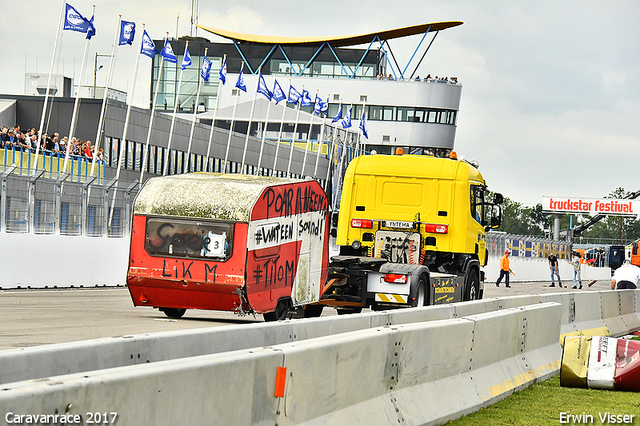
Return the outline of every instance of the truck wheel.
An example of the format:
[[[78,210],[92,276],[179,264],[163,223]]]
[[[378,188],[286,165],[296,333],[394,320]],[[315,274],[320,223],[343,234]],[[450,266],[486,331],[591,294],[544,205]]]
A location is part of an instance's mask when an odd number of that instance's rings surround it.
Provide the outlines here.
[[[180,318],[185,314],[186,310],[187,309],[173,308],[162,308],[159,310],[163,311],[166,316],[170,318]]]
[[[304,317],[307,318],[320,317],[323,311],[324,306],[319,304],[317,305],[307,305],[304,310]]]
[[[475,300],[479,298],[479,280],[477,272],[475,270],[471,270],[468,275],[466,281],[464,300],[465,301]]]
[[[279,320],[284,320],[287,318],[290,308],[290,302],[286,299],[280,299],[276,306],[276,310],[273,312],[264,313],[263,316],[264,320],[268,322]]]
[[[417,286],[416,297],[412,304],[412,308],[413,307],[427,306],[428,302],[426,291],[426,283],[427,281],[424,275],[420,275],[420,277]]]

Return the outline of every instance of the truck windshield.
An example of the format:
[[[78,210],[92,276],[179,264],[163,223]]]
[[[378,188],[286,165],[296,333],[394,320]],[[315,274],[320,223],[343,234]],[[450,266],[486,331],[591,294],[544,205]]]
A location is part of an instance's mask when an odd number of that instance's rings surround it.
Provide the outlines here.
[[[233,236],[233,224],[229,223],[188,219],[149,217],[147,219],[145,239],[145,249],[151,255],[172,256],[194,258],[205,258],[223,261],[231,257]]]

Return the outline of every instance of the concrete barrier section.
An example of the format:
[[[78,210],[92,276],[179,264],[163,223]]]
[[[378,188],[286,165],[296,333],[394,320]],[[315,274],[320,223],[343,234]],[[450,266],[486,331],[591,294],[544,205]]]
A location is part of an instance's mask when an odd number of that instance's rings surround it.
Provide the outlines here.
[[[602,313],[601,298],[599,292],[574,292],[575,311],[574,322],[575,328],[579,331],[577,335],[590,336],[608,336],[611,334],[602,318]]]
[[[562,308],[560,334],[560,343],[562,344],[565,336],[581,335],[580,330],[576,327],[575,318],[575,303],[574,292],[568,293],[561,293],[541,294],[540,297],[541,303],[554,302],[561,304]]]
[[[43,380],[22,382],[5,385],[0,393],[0,424],[5,424],[8,413],[21,414],[70,414],[82,416],[83,424],[89,424],[88,413],[106,413],[110,421],[114,418],[111,413],[117,413],[116,422],[92,421],[96,423],[130,425],[272,425],[276,423],[279,400],[274,395],[277,368],[283,364],[283,353],[270,349],[256,349],[134,366],[62,376]],[[46,424],[64,424],[50,421]]]
[[[600,292],[602,307],[602,311],[603,319],[610,331],[612,336],[620,336],[626,334],[630,331],[640,329],[640,322],[638,315],[635,311],[635,298],[637,290],[618,290],[616,291],[604,291]]]
[[[561,353],[558,341],[560,325],[561,306],[555,303],[546,303],[519,308],[513,308],[508,310],[468,317],[468,319],[476,322],[472,360],[474,383],[486,406],[535,381],[546,379],[558,371]],[[541,330],[545,331],[541,335],[537,335]]]
[[[48,345],[0,351],[0,384],[79,372],[96,370],[189,357],[278,344],[293,341],[292,322],[242,324],[204,329],[184,330],[117,337]]]

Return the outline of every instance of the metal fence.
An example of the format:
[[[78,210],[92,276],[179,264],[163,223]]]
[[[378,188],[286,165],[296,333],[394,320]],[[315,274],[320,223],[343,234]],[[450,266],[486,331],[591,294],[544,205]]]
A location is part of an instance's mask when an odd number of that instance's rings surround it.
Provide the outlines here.
[[[28,173],[14,165],[0,168],[1,189],[0,194],[0,232],[97,236],[119,237],[128,236],[133,200],[138,189],[137,183],[116,184],[115,179],[108,183],[99,183],[95,177],[85,177],[71,181],[69,173],[52,173],[39,170],[34,173]]]
[[[508,234],[500,232],[489,232],[487,235],[487,247],[490,257],[501,257],[505,251],[509,251],[511,257],[516,257],[527,260],[546,259],[552,252],[560,259],[571,259],[571,243],[564,241],[553,240],[546,238]]]

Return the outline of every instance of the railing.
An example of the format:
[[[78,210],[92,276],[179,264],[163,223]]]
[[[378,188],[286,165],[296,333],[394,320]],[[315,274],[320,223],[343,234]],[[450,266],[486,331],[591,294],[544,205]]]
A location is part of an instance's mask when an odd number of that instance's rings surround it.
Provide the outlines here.
[[[552,252],[560,259],[571,259],[571,243],[563,241],[554,240],[546,238],[508,234],[496,232],[489,232],[487,235],[487,247],[490,257],[501,257],[505,251],[509,251],[511,257],[517,257],[521,259],[530,260],[546,259]]]
[[[6,146],[0,149],[0,169],[15,165],[16,169],[15,174],[32,175],[35,169],[45,170],[45,177],[52,179],[56,179],[61,172],[65,171],[70,174],[69,180],[79,182],[83,182],[90,178],[92,164],[92,160],[79,156],[71,155],[66,170],[63,170],[64,166],[64,154],[48,151],[42,151],[36,158],[36,154],[30,150],[24,150]],[[105,171],[103,162],[96,161],[94,173],[98,180],[98,183],[102,183]]]
[[[86,177],[48,170],[38,170],[34,173],[24,168],[20,168],[15,165],[8,166],[0,165],[0,181],[1,185],[0,196],[0,232],[121,237],[128,235],[133,199],[138,186],[137,182],[117,185],[115,180],[102,185],[97,177]]]

